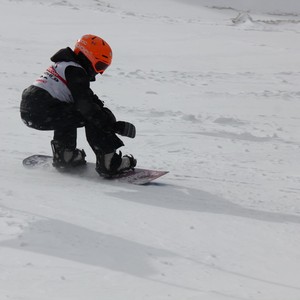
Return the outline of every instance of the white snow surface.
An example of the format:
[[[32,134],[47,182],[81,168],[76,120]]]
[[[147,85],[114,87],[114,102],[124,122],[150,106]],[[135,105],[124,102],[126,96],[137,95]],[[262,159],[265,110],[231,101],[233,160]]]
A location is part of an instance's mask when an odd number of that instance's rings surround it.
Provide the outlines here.
[[[244,300],[300,300],[300,111],[299,70],[300,32],[299,1],[209,1],[171,0],[84,0],[43,1],[39,0],[2,0],[0,14],[1,79],[0,124],[0,300],[203,300],[239,299]],[[125,146],[120,150],[137,156],[139,167],[169,170],[168,174],[147,187],[100,181],[97,175],[87,178],[50,171],[24,169],[22,159],[34,153],[49,154],[52,132],[29,129],[20,121],[19,108],[21,93],[50,63],[49,59],[58,49],[73,45],[80,36],[87,33],[98,34],[111,44],[114,54],[113,65],[91,87],[120,120],[132,121],[137,127],[137,137],[132,140],[124,138]],[[96,159],[85,140],[84,132],[81,128],[78,132],[78,147],[86,149],[88,162]],[[274,3],[276,12],[269,9]]]

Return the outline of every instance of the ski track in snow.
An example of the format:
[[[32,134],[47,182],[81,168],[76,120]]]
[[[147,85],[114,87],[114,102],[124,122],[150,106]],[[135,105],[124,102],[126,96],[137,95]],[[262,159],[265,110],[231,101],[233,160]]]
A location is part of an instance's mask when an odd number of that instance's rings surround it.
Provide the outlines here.
[[[298,300],[300,296],[299,274],[300,182],[299,87],[300,75],[296,61],[299,50],[299,14],[279,11],[266,13],[235,9],[230,1],[224,7],[214,0],[210,8],[198,5],[193,1],[166,0],[140,1],[60,1],[20,0],[3,2],[1,13],[4,26],[0,31],[0,40],[2,52],[0,123],[2,165],[0,175],[0,300],[81,299],[147,299],[164,300],[281,299]],[[169,174],[147,186],[142,187],[100,182],[97,176],[82,177],[43,171],[25,170],[21,164],[23,158],[34,153],[50,154],[51,132],[39,132],[26,128],[19,119],[19,101],[22,91],[46,67],[53,52],[73,42],[80,35],[94,30],[112,42],[115,56],[113,66],[91,86],[118,118],[134,122],[137,128],[137,137],[133,140],[124,139],[126,147],[120,150],[136,155],[140,167],[170,170]],[[80,128],[77,146],[85,148],[89,162],[95,160]],[[11,18],[12,12],[16,14],[17,24]]]

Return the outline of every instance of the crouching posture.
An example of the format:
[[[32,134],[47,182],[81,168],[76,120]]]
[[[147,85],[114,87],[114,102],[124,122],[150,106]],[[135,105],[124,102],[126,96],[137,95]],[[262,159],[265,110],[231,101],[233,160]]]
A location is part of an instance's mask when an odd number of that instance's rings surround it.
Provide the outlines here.
[[[95,81],[95,77],[98,73],[102,74],[111,63],[112,59],[112,52],[110,47],[104,40],[97,36],[88,34],[79,39],[75,46],[74,51],[68,47],[60,50],[50,58],[53,64],[23,92],[20,110],[22,121],[29,127],[40,130],[54,130],[54,135],[51,145],[53,153],[53,165],[58,168],[75,167],[86,163],[84,150],[76,149],[77,128],[85,127],[86,138],[96,157],[96,170],[100,175],[109,176],[132,169],[136,166],[136,160],[131,156],[122,156],[122,152],[116,153],[117,149],[125,145],[116,134],[133,138],[135,137],[135,128],[133,124],[123,121],[117,121],[114,115],[93,92],[90,88],[90,81]]]

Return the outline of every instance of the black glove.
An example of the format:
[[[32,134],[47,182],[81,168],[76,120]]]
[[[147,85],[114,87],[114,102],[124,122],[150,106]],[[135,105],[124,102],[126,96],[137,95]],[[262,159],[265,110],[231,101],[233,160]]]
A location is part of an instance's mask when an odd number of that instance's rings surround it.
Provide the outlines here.
[[[122,121],[118,121],[111,125],[112,131],[120,135],[132,138],[134,138],[136,134],[136,130],[134,125],[128,122]]]

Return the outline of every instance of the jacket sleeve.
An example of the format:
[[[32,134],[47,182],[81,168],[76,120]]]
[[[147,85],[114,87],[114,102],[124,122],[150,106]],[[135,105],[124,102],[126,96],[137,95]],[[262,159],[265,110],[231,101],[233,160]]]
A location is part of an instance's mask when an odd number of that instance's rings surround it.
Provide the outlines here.
[[[90,84],[89,79],[85,71],[81,68],[70,66],[66,68],[65,74],[68,87],[70,90],[73,97],[76,110],[80,112],[83,117],[90,122],[100,129],[103,129],[111,125],[111,123],[115,122],[115,119],[110,116],[107,111],[104,107],[103,103],[93,92],[90,88]]]

